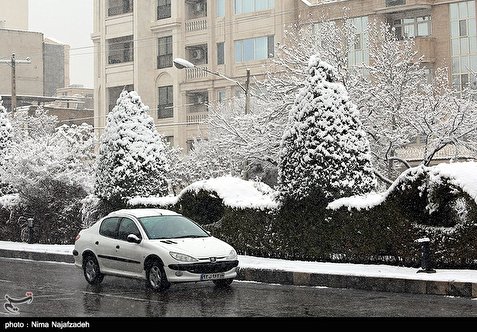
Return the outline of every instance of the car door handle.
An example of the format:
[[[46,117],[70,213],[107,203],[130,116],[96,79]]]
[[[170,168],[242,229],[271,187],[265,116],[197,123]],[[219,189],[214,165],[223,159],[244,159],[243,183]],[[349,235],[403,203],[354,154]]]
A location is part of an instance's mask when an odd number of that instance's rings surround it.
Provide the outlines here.
[[[120,246],[118,245],[117,244],[116,249],[120,249]]]
[[[99,241],[97,241],[96,240],[95,245],[99,245]]]

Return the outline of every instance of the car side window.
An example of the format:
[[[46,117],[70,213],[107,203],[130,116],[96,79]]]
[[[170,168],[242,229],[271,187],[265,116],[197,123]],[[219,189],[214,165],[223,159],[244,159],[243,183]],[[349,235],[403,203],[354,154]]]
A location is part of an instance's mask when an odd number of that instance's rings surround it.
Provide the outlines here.
[[[120,223],[118,236],[119,240],[127,241],[127,239],[128,235],[133,234],[137,236],[137,237],[141,239],[141,235],[139,230],[133,220],[127,218],[123,218]]]
[[[119,222],[120,218],[114,217],[116,218],[108,218],[102,221],[99,232],[102,236],[113,238],[117,238]]]

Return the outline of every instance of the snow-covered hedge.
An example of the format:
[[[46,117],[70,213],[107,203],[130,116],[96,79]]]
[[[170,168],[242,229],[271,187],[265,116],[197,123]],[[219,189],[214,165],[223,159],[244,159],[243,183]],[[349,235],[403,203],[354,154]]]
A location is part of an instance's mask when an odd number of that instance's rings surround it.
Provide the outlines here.
[[[358,197],[345,198],[332,202],[328,206],[332,218],[341,220],[344,228],[350,229],[346,233],[355,244],[358,240],[356,234],[366,234],[362,241],[372,245],[383,240],[388,243],[386,252],[404,260],[408,258],[418,260],[418,247],[413,241],[424,236],[431,238],[431,246],[435,262],[441,266],[472,267],[477,266],[477,244],[474,240],[477,236],[477,170],[477,163],[473,162],[442,164],[432,167],[419,166],[408,170],[402,174],[386,192]]]
[[[420,263],[420,245],[415,240],[426,236],[431,239],[431,249],[436,267],[477,267],[477,206],[476,163],[455,163],[429,167],[416,167],[407,171],[385,192],[343,199],[330,203],[327,209],[320,205],[314,204],[312,199],[299,201],[294,205],[280,206],[273,200],[275,193],[270,189],[254,182],[227,177],[197,182],[187,188],[176,198],[146,199],[138,198],[129,202],[141,206],[169,206],[172,202],[176,210],[202,223],[216,236],[227,241],[243,254],[290,259],[333,261],[356,263],[383,263],[418,267]]]
[[[276,209],[278,205],[274,198],[276,194],[272,188],[263,183],[252,181],[247,181],[231,176],[225,176],[196,182],[183,189],[177,197],[137,197],[129,200],[128,204],[133,207],[159,207],[172,209],[178,211],[196,221],[202,224],[210,224],[218,221],[222,218],[225,208],[229,208],[241,210],[249,209],[253,210],[262,211]]]

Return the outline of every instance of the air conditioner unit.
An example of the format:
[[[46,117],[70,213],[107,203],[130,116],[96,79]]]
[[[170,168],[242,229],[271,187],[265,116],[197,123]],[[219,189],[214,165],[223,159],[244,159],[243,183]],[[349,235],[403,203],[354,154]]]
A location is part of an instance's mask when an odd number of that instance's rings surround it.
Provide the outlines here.
[[[192,51],[192,58],[195,60],[200,60],[204,58],[205,52],[201,49],[197,48]]]
[[[199,94],[197,96],[197,104],[203,104],[205,100],[205,97],[203,95]]]
[[[204,3],[202,2],[197,2],[194,7],[194,8],[196,12],[200,12],[204,11]]]

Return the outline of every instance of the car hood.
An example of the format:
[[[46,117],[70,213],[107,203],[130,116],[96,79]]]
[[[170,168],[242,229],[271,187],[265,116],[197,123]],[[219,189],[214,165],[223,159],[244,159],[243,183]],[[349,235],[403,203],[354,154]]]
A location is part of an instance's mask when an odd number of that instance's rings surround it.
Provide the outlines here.
[[[159,246],[173,252],[176,252],[189,255],[198,259],[214,257],[227,257],[233,249],[230,245],[214,237],[209,237],[205,238],[195,238],[173,239],[150,240],[154,246]]]

